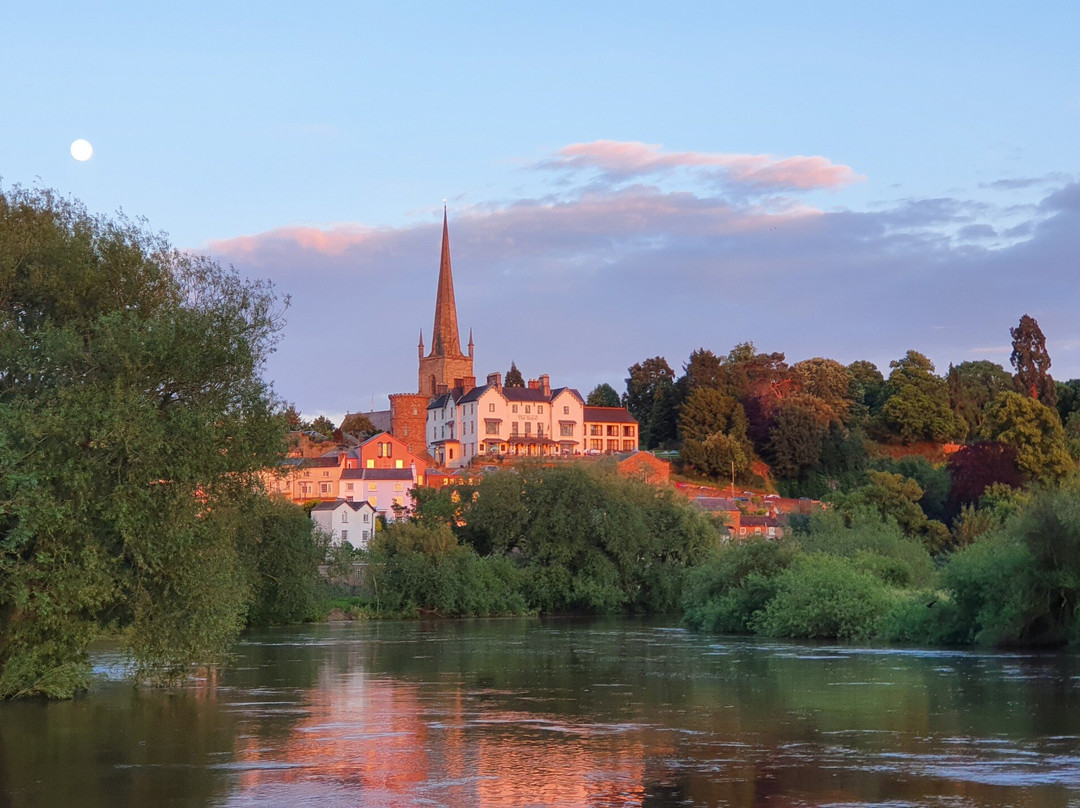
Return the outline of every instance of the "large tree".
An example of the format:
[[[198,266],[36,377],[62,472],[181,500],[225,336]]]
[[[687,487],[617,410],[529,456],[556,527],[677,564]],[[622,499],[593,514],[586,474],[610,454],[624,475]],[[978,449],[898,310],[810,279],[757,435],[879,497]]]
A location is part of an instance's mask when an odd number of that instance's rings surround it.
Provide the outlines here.
[[[954,413],[963,422],[967,440],[973,439],[980,431],[985,409],[995,396],[1002,392],[1012,389],[1012,378],[1000,365],[986,360],[966,361],[950,368],[946,378],[949,392],[950,405]]]
[[[101,629],[123,630],[142,673],[178,674],[194,661],[211,661],[234,640],[259,589],[258,538],[247,529],[261,499],[256,493],[259,471],[273,464],[284,444],[285,414],[259,373],[282,321],[271,290],[207,260],[174,252],[162,238],[124,219],[104,220],[48,192],[16,190],[0,194],[0,696],[31,694],[68,695],[87,680],[86,648]]]
[[[888,398],[881,412],[882,420],[890,436],[905,444],[923,441],[945,441],[959,436],[962,426],[949,407],[948,388],[945,380],[935,375],[933,363],[921,353],[909,350],[903,358],[889,363],[892,369],[886,387]]]
[[[680,395],[684,400],[700,387],[723,388],[726,383],[725,360],[708,349],[701,348],[692,352],[687,363],[683,366],[684,374],[678,381]]]
[[[683,405],[679,418],[679,430],[683,443],[681,454],[683,461],[694,467],[707,476],[728,476],[734,464],[735,474],[746,475],[754,458],[753,448],[747,436],[748,423],[741,404],[732,397],[719,390],[700,387]]]
[[[1050,407],[1055,407],[1057,399],[1055,385],[1049,374],[1051,362],[1045,343],[1045,337],[1036,320],[1025,313],[1021,318],[1017,327],[1009,329],[1012,339],[1012,350],[1010,361],[1015,370],[1015,387],[1018,392],[1040,401]]]
[[[614,407],[620,406],[620,400],[617,391],[609,384],[605,383],[601,383],[594,388],[589,394],[586,400],[586,405],[591,406]]]
[[[656,356],[635,364],[629,368],[629,376],[626,380],[626,391],[622,402],[643,427],[649,422],[656,397],[657,389],[661,379],[674,382],[674,373],[664,357]]]
[[[505,376],[504,385],[506,387],[524,387],[525,383],[521,373],[517,367],[515,362],[512,361],[511,365]]]
[[[1058,479],[1076,468],[1067,451],[1065,433],[1056,410],[1035,399],[1016,392],[1003,392],[986,409],[981,437],[1015,447],[1017,465],[1030,479]]]

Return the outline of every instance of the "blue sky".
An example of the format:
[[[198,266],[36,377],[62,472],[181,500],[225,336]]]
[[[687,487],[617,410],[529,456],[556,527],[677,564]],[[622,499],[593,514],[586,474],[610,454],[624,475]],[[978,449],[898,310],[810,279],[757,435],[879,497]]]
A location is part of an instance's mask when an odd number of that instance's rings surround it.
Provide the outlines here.
[[[287,4],[46,4],[5,8],[0,87],[0,178],[4,184],[52,186],[97,210],[143,216],[180,246],[208,253],[250,275],[269,278],[292,299],[285,336],[266,369],[280,395],[310,414],[382,407],[386,393],[414,388],[416,333],[431,328],[442,199],[448,200],[461,327],[476,332],[478,377],[516,361],[525,374],[587,389],[604,380],[621,389],[629,364],[660,353],[677,369],[698,346],[722,353],[744,339],[796,361],[816,355],[887,363],[915,347],[940,366],[972,358],[1008,362],[1008,330],[1025,312],[1037,317],[1047,336],[1055,378],[1080,377],[1080,295],[1075,275],[1080,251],[1080,48],[1077,4],[908,3],[888,9],[865,3],[647,4],[329,4]],[[95,145],[90,162],[72,161],[67,146],[81,136]],[[339,323],[335,344],[326,344],[327,322]]]

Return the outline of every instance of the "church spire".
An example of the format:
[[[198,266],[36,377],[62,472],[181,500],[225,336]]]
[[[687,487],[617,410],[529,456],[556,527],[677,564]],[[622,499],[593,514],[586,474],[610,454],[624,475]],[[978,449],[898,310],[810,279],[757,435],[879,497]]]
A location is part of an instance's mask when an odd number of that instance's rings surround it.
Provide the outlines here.
[[[446,209],[444,205],[444,220],[441,256],[432,340],[431,355],[456,357],[461,355],[461,350],[451,267],[450,250]]]

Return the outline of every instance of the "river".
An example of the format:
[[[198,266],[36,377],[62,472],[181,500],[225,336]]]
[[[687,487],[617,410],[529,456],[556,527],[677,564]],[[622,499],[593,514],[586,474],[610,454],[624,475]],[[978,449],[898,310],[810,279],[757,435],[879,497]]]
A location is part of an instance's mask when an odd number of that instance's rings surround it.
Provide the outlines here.
[[[245,637],[230,665],[181,689],[132,688],[121,677],[122,660],[104,652],[94,657],[101,679],[91,692],[73,701],[0,703],[0,805],[20,806],[494,806],[725,806],[1080,805],[1080,659],[1076,655],[874,648],[799,644],[704,636],[652,621],[535,619],[340,623],[269,630]]]

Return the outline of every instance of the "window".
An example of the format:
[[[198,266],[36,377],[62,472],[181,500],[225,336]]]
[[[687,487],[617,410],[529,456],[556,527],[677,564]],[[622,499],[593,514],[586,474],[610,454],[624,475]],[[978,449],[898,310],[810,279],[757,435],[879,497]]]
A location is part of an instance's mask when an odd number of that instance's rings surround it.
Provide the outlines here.
[[[381,458],[384,453],[384,442],[377,442],[377,456]]]
[[[634,427],[629,425],[626,426],[623,426],[622,432],[623,436],[628,437],[634,437]]]
[[[519,423],[515,421],[511,423],[511,432],[512,436],[517,436],[519,433]]]
[[[375,466],[375,460],[373,459],[368,459],[366,462],[366,467],[369,468],[374,468]]]
[[[590,450],[602,450],[602,440],[598,439],[590,439],[589,444]]]
[[[537,435],[538,437],[542,437],[544,432],[544,427],[543,423],[538,423],[537,426]]]
[[[320,495],[331,495],[331,483],[327,482],[321,482],[320,485]]]
[[[531,406],[529,405],[525,405],[525,413],[530,415],[531,411]]]
[[[618,427],[614,425],[607,425],[606,432],[607,436],[618,436]]]
[[[525,422],[525,435],[531,435],[531,431],[532,423],[530,422]]]
[[[489,403],[488,411],[490,412],[494,412],[495,410],[495,404],[493,403]]]
[[[370,515],[368,512],[364,512],[362,520],[363,522],[368,523],[370,520]]]
[[[329,471],[323,471],[322,474],[323,477],[329,477]]]
[[[342,542],[347,542],[348,540],[348,531],[346,530],[342,530],[341,532],[341,536]]]
[[[386,446],[386,457],[392,457],[392,443],[387,441]]]
[[[560,432],[561,436],[568,437],[572,437],[574,434],[574,424],[571,422],[560,422]]]
[[[377,484],[374,482],[369,482],[368,485],[368,490],[371,491],[376,491],[377,489]]]
[[[404,468],[403,467],[403,460],[399,459],[395,461],[395,468],[400,469]]]
[[[402,497],[394,497],[393,501],[395,506],[402,507],[404,505]]]
[[[543,414],[543,407],[542,405],[538,405],[537,410],[538,414]]]
[[[344,523],[348,523],[348,510],[347,508],[343,510],[342,515],[341,521]]]
[[[565,406],[564,405],[563,410],[564,415],[569,415],[570,410],[569,406]]]
[[[375,496],[369,496],[368,498],[368,502],[373,508],[377,507],[377,497]]]
[[[394,485],[394,490],[397,491],[403,491],[403,483],[399,482],[395,482]]]
[[[623,451],[633,451],[635,447],[635,442],[630,440],[623,440]]]
[[[347,483],[346,486],[346,490],[350,492],[354,490],[354,484],[352,483]]]
[[[499,428],[500,422],[495,419],[485,419],[485,434],[490,435],[497,435],[499,432]]]
[[[589,434],[594,436],[598,436],[602,434],[600,424],[590,424],[590,430]]]
[[[514,404],[513,406],[512,404],[512,413],[518,413],[518,405]]]
[[[404,424],[403,429],[403,435],[406,437],[410,436],[409,435],[409,426]]]
[[[607,440],[607,451],[611,452],[618,451],[618,440]]]

